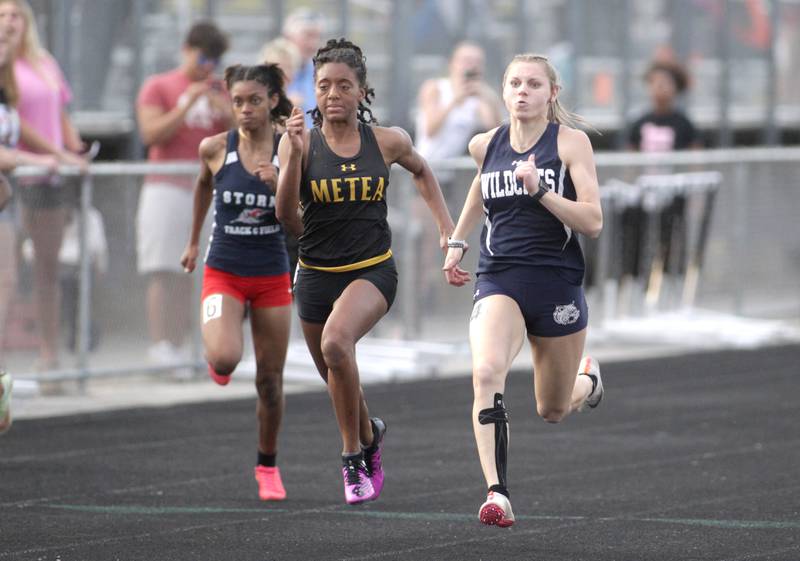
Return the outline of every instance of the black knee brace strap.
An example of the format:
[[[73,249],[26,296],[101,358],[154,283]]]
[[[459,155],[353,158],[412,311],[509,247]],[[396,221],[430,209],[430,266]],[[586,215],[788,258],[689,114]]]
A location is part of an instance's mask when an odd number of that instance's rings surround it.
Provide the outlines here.
[[[502,394],[496,393],[494,396],[494,408],[481,410],[478,415],[479,424],[495,424],[495,456],[498,481],[501,486],[506,487],[507,460],[508,444],[508,413],[504,406]]]

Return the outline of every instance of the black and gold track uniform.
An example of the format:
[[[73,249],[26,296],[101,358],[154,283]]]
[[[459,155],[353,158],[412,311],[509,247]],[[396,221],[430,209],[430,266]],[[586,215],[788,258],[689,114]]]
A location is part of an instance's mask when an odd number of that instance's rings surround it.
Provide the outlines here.
[[[334,302],[351,282],[357,279],[367,280],[376,286],[391,307],[396,292],[397,274],[391,250],[391,232],[388,225],[386,196],[389,180],[389,170],[385,163],[372,129],[369,125],[359,123],[361,145],[358,153],[352,157],[344,158],[334,153],[327,144],[319,127],[310,130],[310,143],[306,167],[303,171],[300,187],[300,201],[303,211],[304,232],[299,239],[299,258],[295,284],[295,294],[301,319],[315,323],[324,323],[330,314]]]

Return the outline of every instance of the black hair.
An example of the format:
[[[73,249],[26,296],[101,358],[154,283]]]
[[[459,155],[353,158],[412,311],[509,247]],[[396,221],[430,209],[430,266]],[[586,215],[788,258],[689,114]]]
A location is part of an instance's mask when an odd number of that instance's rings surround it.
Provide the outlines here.
[[[374,91],[368,84],[367,79],[366,58],[363,54],[361,48],[344,38],[328,40],[326,45],[319,49],[313,59],[315,81],[318,70],[326,63],[343,63],[349,66],[355,73],[360,87],[364,89],[366,93],[363,101],[358,104],[358,120],[367,124],[378,124],[369,107],[374,96]],[[309,111],[315,126],[320,126],[322,122],[322,114],[316,106],[313,110]]]
[[[683,66],[676,62],[666,61],[657,61],[650,64],[644,76],[648,81],[654,72],[663,72],[669,75],[673,81],[677,92],[682,93],[689,87],[689,77],[688,73]]]
[[[283,88],[286,81],[285,75],[277,63],[250,66],[234,65],[226,68],[224,74],[224,80],[229,92],[235,83],[242,81],[255,81],[263,85],[267,88],[269,96],[277,94],[279,98],[277,105],[271,110],[270,115],[273,122],[282,123],[291,113],[293,106]]]
[[[206,56],[210,58],[219,59],[227,51],[229,44],[227,36],[213,23],[209,21],[201,21],[193,25],[186,36],[185,45],[189,47],[198,48]]]

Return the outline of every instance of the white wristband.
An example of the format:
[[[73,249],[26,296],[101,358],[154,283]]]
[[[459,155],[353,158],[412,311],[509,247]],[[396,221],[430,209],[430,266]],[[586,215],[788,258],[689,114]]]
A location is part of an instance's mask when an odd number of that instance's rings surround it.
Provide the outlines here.
[[[459,248],[463,250],[467,248],[467,242],[464,240],[457,240],[452,238],[448,238],[447,245],[448,248]]]

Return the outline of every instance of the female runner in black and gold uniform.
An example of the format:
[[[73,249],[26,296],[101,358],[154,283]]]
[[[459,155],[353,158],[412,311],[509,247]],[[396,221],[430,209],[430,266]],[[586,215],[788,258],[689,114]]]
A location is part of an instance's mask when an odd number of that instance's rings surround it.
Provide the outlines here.
[[[411,172],[415,183],[437,222],[442,250],[454,227],[437,181],[425,160],[414,150],[411,139],[404,129],[377,127],[368,106],[374,93],[367,83],[365,60],[360,48],[345,39],[331,40],[314,57],[317,108],[312,113],[316,127],[306,131],[302,112],[296,108],[286,123],[287,132],[279,145],[280,169],[276,205],[277,217],[288,229],[303,232],[299,239],[299,259],[294,292],[307,345],[331,395],[343,443],[342,458],[346,502],[354,504],[378,498],[383,484],[380,450],[385,424],[378,418],[370,419],[360,386],[354,345],[386,314],[393,301],[397,284],[397,274],[391,250],[391,234],[387,221],[386,195],[390,166],[396,162]],[[298,208],[302,208],[302,227],[298,215]]]

